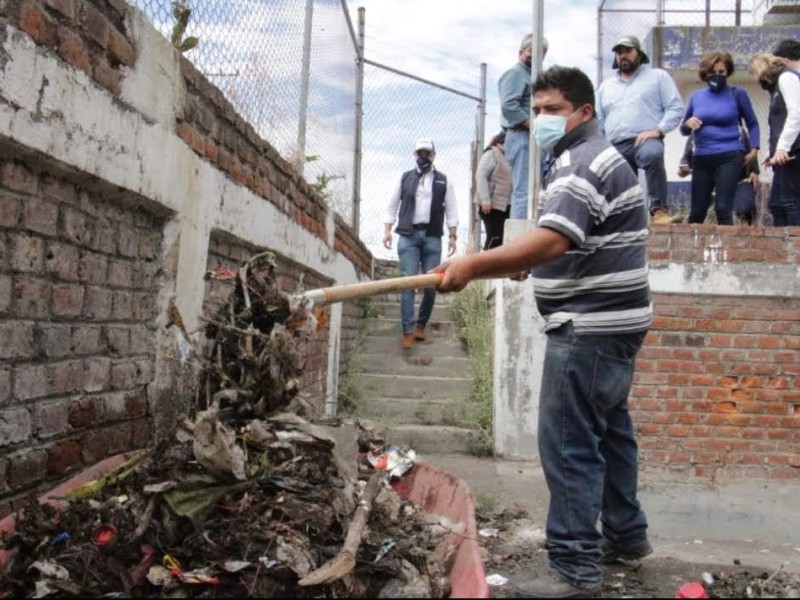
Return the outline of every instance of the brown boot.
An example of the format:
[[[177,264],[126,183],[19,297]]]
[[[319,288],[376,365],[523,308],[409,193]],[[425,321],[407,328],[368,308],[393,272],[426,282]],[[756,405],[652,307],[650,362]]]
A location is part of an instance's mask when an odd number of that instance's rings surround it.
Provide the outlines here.
[[[414,339],[418,341],[425,341],[426,337],[425,326],[416,325],[413,334]]]
[[[405,349],[409,349],[413,347],[414,343],[414,337],[413,333],[409,332],[403,334],[401,341],[401,346]]]
[[[672,223],[672,217],[666,210],[662,209],[657,209],[653,214],[651,218],[651,225],[666,225]]]

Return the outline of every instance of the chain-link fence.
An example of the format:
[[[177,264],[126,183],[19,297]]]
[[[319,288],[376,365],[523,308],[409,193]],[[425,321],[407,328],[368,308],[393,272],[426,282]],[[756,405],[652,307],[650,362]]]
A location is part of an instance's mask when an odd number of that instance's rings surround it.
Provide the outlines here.
[[[430,138],[434,143],[436,152],[435,167],[447,176],[449,185],[454,186],[459,212],[459,249],[466,249],[470,241],[471,203],[474,146],[477,136],[475,116],[478,112],[479,98],[483,95],[476,89],[472,98],[414,80],[403,74],[367,64],[365,68],[363,145],[360,237],[378,258],[396,258],[396,248],[388,252],[381,243],[389,200],[400,181],[402,173],[415,167],[413,152],[416,138]]]
[[[355,63],[356,52],[351,39],[344,6],[340,0],[205,0],[186,3],[192,10],[186,34],[199,38],[199,45],[184,55],[212,82],[221,89],[240,115],[285,158],[302,168],[307,181],[318,186],[329,203],[348,223],[352,221],[352,211]],[[172,2],[168,0],[133,0],[161,32],[169,36],[175,23]]]
[[[601,0],[598,10],[597,53],[597,84],[613,74],[612,66],[613,58],[609,49],[616,39],[633,34],[643,40],[650,32],[653,27],[668,26],[709,26],[714,27],[743,25],[750,26],[760,24],[767,0]]]
[[[471,229],[470,200],[476,148],[482,141],[483,109],[475,110],[486,92],[478,90],[480,77],[476,66],[476,89],[463,93],[359,57],[357,34],[348,16],[346,0],[211,0],[184,2],[192,10],[186,35],[199,38],[199,45],[185,54],[210,81],[220,88],[243,118],[284,157],[302,168],[307,181],[320,187],[330,206],[347,221],[357,226],[360,237],[377,257],[396,257],[382,247],[382,234],[388,200],[403,171],[413,168],[413,143],[417,137],[431,137],[437,146],[436,164],[454,184],[459,205],[459,237],[462,248],[467,245]],[[175,24],[172,0],[132,0],[167,37]],[[362,134],[357,136],[358,67],[363,66]],[[358,200],[357,212],[354,218],[354,200]]]

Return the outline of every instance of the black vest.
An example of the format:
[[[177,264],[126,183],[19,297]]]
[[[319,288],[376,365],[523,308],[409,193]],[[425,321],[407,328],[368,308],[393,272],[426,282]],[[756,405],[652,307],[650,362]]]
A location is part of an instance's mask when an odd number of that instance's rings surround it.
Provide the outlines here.
[[[776,151],[777,143],[786,121],[787,115],[787,108],[784,99],[777,86],[777,77],[775,90],[772,94],[769,111],[769,125],[770,129],[769,140],[769,148],[770,156],[774,156]],[[800,134],[794,141],[789,152],[796,153],[800,147]],[[778,78],[783,72],[788,72],[800,78],[800,73],[788,68],[778,74]]]
[[[399,215],[395,233],[402,235],[411,235],[413,231],[413,220],[415,209],[415,197],[420,178],[419,172],[415,169],[403,174],[401,180],[401,189]],[[431,210],[426,233],[427,237],[443,237],[444,231],[445,198],[447,187],[447,177],[438,170],[433,170],[433,176]]]

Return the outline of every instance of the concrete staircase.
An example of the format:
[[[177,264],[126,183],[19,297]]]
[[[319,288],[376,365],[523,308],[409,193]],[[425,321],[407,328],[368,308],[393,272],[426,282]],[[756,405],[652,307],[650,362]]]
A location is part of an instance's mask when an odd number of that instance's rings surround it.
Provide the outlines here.
[[[363,401],[356,416],[370,422],[384,432],[387,442],[412,448],[419,454],[467,452],[469,445],[469,429],[464,428],[464,416],[470,390],[469,363],[448,314],[449,296],[438,295],[431,320],[428,325],[426,341],[416,343],[412,349],[401,349],[400,294],[388,294],[373,298],[379,315],[371,320],[363,349],[356,359],[363,369]],[[418,308],[420,299],[419,294],[415,303]]]

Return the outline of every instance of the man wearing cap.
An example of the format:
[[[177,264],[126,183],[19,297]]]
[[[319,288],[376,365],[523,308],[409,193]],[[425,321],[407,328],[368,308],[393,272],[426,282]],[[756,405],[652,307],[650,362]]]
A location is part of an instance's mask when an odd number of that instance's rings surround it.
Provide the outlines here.
[[[531,87],[532,34],[528,34],[522,40],[518,54],[519,58],[518,62],[500,77],[498,85],[501,108],[501,126],[506,133],[505,150],[506,159],[512,169],[512,189],[509,217],[515,219],[528,219],[528,195]],[[548,45],[547,40],[543,38],[543,53],[547,53]]]
[[[432,140],[425,138],[416,141],[414,152],[416,168],[403,173],[389,203],[383,238],[384,247],[392,249],[392,227],[397,220],[395,231],[399,236],[397,247],[400,271],[404,277],[430,271],[441,262],[442,246],[445,224],[449,231],[448,244],[448,256],[453,255],[456,249],[458,219],[455,192],[444,173],[435,169],[433,163],[436,153]],[[436,292],[434,287],[424,289],[417,319],[414,315],[415,291],[404,291],[401,298],[402,348],[411,348],[416,341],[425,341],[425,329],[433,310]]]
[[[613,46],[614,57],[613,68],[619,70],[615,77],[604,80],[597,90],[597,115],[603,131],[609,140],[626,159],[636,173],[640,168],[645,171],[650,212],[653,224],[665,224],[671,222],[667,207],[667,179],[664,161],[664,135],[679,125],[683,117],[684,105],[676,85],[667,72],[650,66],[648,57],[642,50],[638,38],[626,35]]]
[[[788,38],[779,42],[772,53],[777,57],[781,58],[783,62],[788,68],[800,73],[800,42],[794,39]]]

